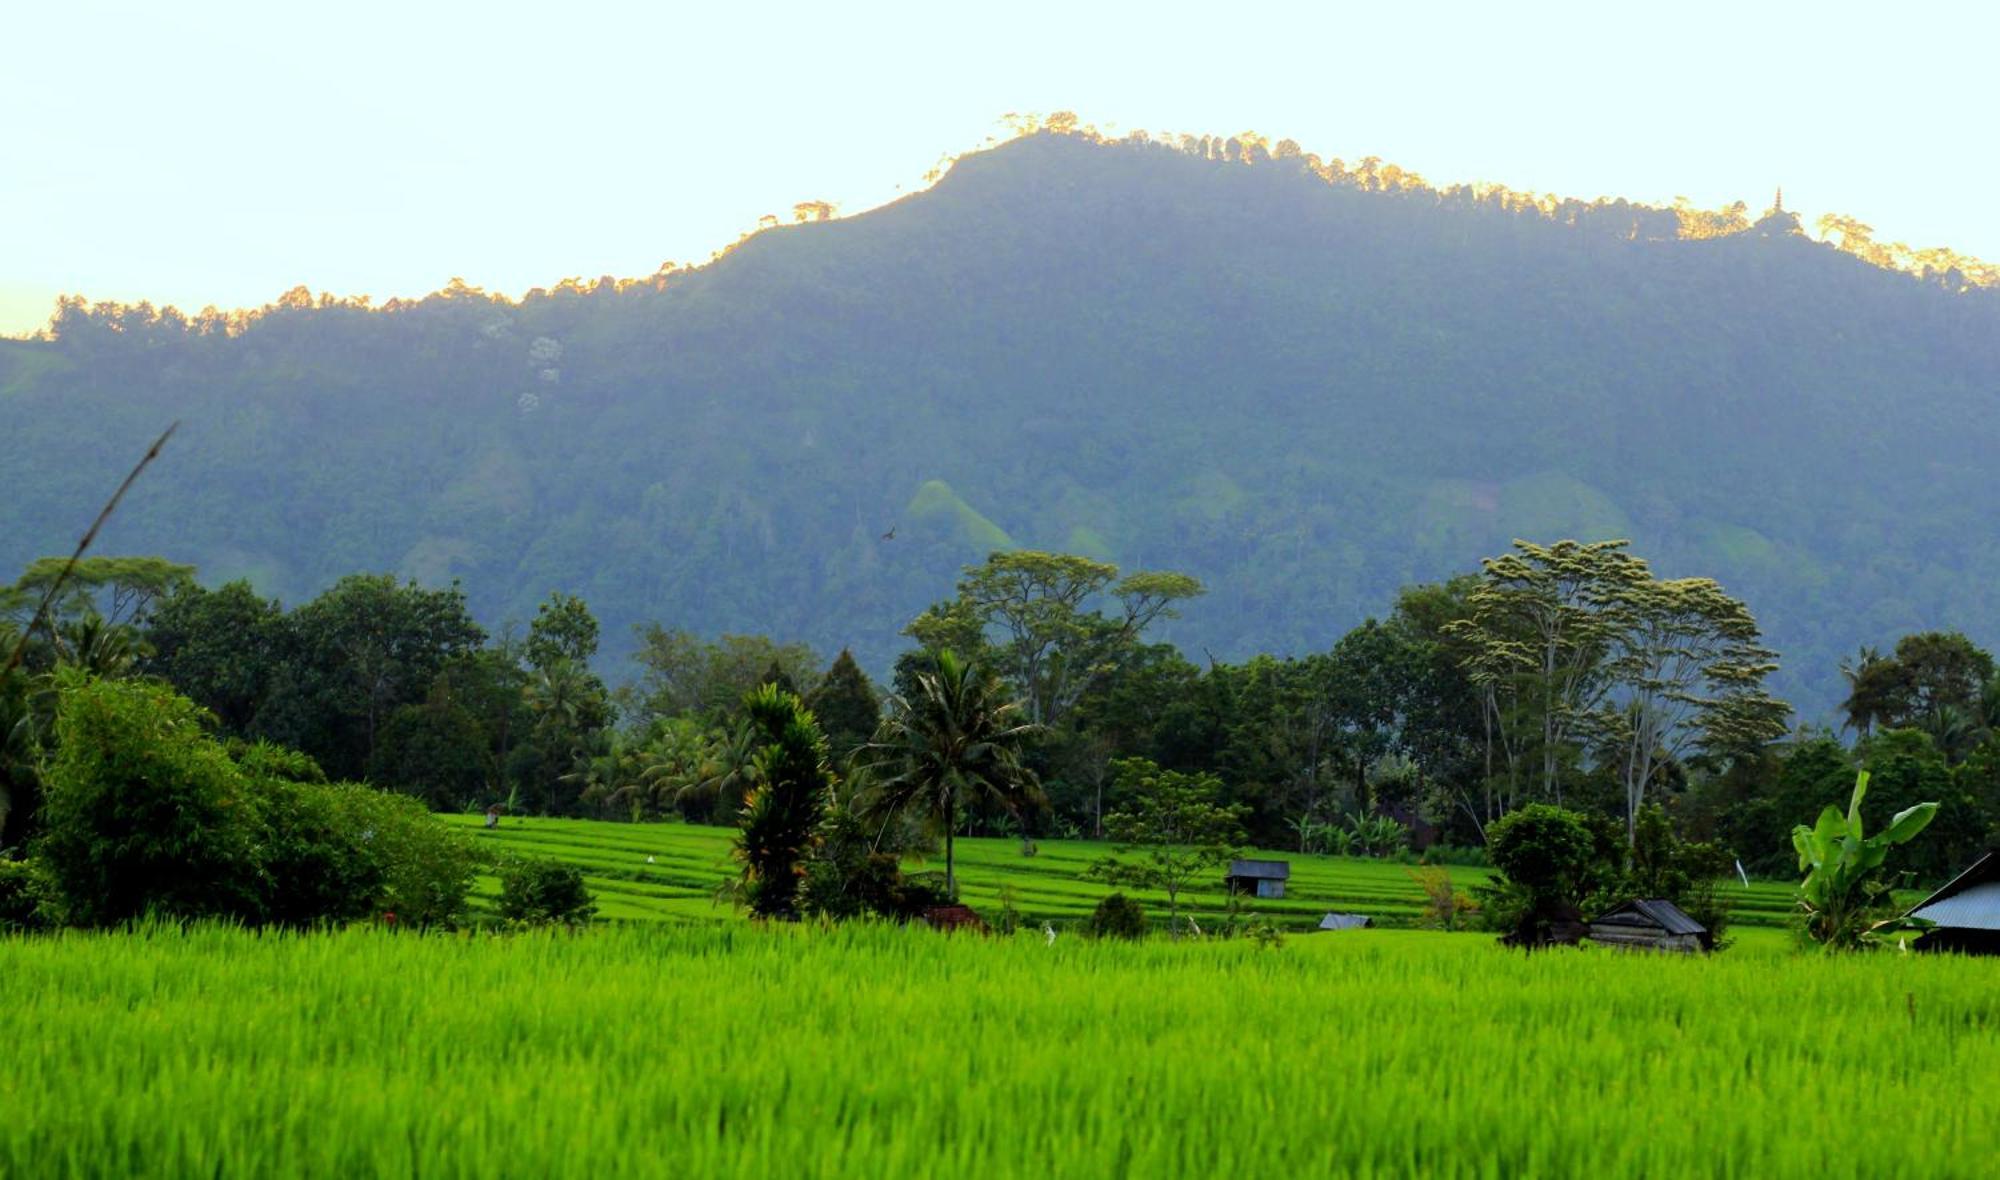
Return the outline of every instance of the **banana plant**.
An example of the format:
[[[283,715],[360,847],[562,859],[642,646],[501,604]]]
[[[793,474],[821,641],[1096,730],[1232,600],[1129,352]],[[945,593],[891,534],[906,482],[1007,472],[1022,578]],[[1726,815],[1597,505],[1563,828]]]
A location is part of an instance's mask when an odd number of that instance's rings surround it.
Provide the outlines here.
[[[1827,951],[1853,949],[1905,923],[1902,918],[1869,924],[1867,918],[1890,887],[1877,876],[1891,848],[1915,838],[1929,825],[1939,808],[1936,802],[1919,803],[1896,814],[1884,830],[1870,837],[1865,834],[1860,808],[1867,790],[1870,775],[1864,770],[1858,776],[1845,816],[1836,805],[1827,805],[1813,826],[1798,825],[1791,834],[1801,870],[1808,872],[1799,889],[1808,934]]]

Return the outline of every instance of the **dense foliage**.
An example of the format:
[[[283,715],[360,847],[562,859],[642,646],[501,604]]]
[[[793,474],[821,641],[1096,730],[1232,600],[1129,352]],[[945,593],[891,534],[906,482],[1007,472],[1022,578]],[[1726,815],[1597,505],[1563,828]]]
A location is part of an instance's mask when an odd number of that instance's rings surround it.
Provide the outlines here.
[[[1209,589],[1159,635],[1226,660],[1321,651],[1411,581],[1437,581],[1517,537],[1632,538],[1666,576],[1712,575],[1753,608],[1788,664],[1772,685],[1813,719],[1831,716],[1840,655],[1924,627],[1959,627],[1990,643],[2000,587],[1989,472],[2000,371],[2000,300],[1955,263],[1907,275],[1797,234],[1789,217],[1536,200],[1490,187],[1437,189],[1382,161],[1340,164],[1246,137],[1161,144],[1038,134],[961,160],[931,190],[865,216],[772,228],[706,266],[632,282],[571,282],[513,303],[463,286],[375,311],[295,292],[257,316],[183,316],[149,307],[64,305],[47,341],[0,342],[0,569],[63,550],[77,514],[169,417],[184,421],[173,447],[105,537],[110,547],[170,552],[216,584],[247,576],[261,596],[302,602],[354,570],[393,570],[435,586],[462,578],[471,615],[497,632],[559,586],[590,600],[614,658],[634,649],[631,625],[655,618],[699,636],[764,632],[840,649],[880,676],[899,650],[895,633],[968,563],[1017,544],[1139,567],[1169,561]]]

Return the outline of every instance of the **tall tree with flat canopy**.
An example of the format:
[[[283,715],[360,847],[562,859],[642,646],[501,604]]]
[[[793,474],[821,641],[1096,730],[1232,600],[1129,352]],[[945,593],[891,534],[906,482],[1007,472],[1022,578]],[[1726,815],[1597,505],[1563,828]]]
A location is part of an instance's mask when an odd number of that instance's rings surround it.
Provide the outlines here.
[[[1636,840],[1636,823],[1658,769],[1696,747],[1724,751],[1760,745],[1784,735],[1791,708],[1767,693],[1762,682],[1777,667],[1775,654],[1761,644],[1759,628],[1744,603],[1727,595],[1715,581],[1705,578],[1655,580],[1641,561],[1621,567],[1625,582],[1614,598],[1616,628],[1612,631],[1607,668],[1622,697],[1622,706],[1611,713],[1608,729],[1623,741],[1621,776],[1624,785],[1628,842]]]
[[[1513,692],[1526,682],[1539,725],[1542,791],[1560,807],[1563,798],[1560,772],[1562,751],[1591,721],[1612,686],[1603,665],[1617,620],[1611,608],[1637,559],[1625,552],[1629,541],[1582,543],[1566,539],[1549,546],[1516,539],[1513,552],[1485,560],[1480,586],[1468,597],[1472,616],[1447,630],[1468,643],[1468,671],[1490,693]]]
[[[960,647],[974,638],[989,650],[996,667],[1022,691],[1028,722],[1044,726],[1058,725],[1090,686],[1114,666],[1153,621],[1177,616],[1176,604],[1206,592],[1200,580],[1172,571],[1140,571],[1121,577],[1116,565],[1075,555],[1022,550],[993,553],[983,565],[967,568],[954,602],[933,606],[904,631],[928,648]],[[1090,602],[1106,594],[1117,604],[1113,613],[1090,609]]]

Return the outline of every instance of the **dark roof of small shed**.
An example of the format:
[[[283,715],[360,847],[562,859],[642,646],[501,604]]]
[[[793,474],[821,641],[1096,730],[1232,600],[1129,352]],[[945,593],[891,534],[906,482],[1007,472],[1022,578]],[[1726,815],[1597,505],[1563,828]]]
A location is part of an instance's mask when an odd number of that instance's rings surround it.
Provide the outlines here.
[[[1662,899],[1635,899],[1606,912],[1593,919],[1592,924],[1657,928],[1670,935],[1692,935],[1707,934],[1706,929],[1669,900]]]
[[[1288,861],[1238,859],[1231,862],[1228,876],[1258,879],[1288,879],[1290,870]]]

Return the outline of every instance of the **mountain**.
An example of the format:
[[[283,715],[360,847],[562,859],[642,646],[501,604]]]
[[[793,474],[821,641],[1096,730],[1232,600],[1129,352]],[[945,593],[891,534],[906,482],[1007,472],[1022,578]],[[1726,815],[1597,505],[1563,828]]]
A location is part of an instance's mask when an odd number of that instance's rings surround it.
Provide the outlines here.
[[[572,283],[513,302],[460,286],[377,310],[294,294],[257,314],[187,318],[146,307],[64,305],[48,339],[0,342],[0,569],[65,549],[127,465],[167,420],[184,426],[100,542],[102,552],[159,552],[295,601],[353,570],[398,570],[432,583],[458,577],[486,620],[525,619],[552,588],[583,594],[617,640],[634,621],[802,638],[881,668],[902,645],[897,629],[993,547],[1027,545],[1197,573],[1211,586],[1167,637],[1220,658],[1322,648],[1408,583],[1468,570],[1514,538],[1629,536],[1662,574],[1711,574],[1748,601],[1787,660],[1777,686],[1819,717],[1840,695],[1839,656],[1913,628],[1955,626],[1991,643],[2000,591],[2000,513],[1991,490],[2000,434],[2000,295],[1947,276],[1902,274],[1801,236],[1787,213],[1703,232],[1683,213],[1612,202],[1555,205],[1329,167],[1291,153],[1200,149],[1042,133],[960,160],[930,189],[865,215],[766,229],[704,266],[631,282]]]

